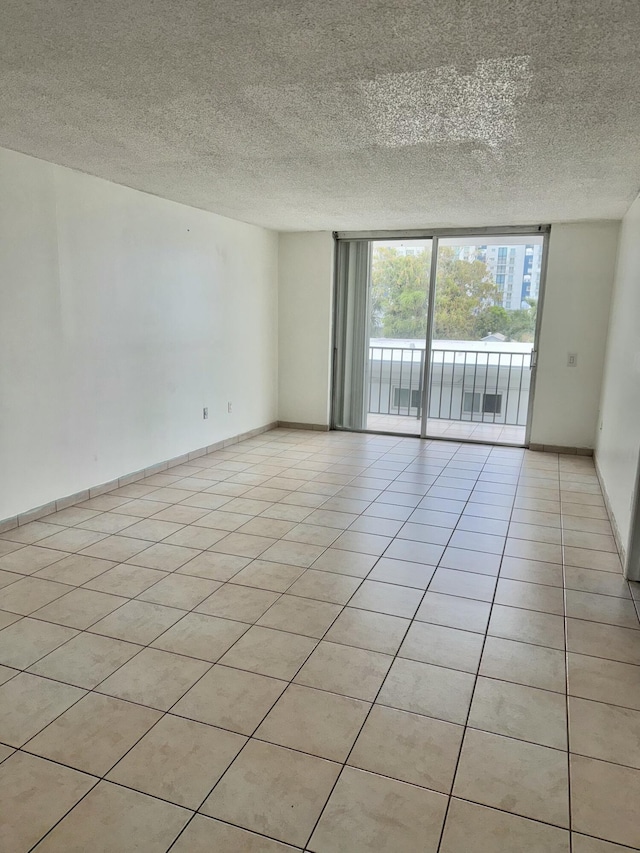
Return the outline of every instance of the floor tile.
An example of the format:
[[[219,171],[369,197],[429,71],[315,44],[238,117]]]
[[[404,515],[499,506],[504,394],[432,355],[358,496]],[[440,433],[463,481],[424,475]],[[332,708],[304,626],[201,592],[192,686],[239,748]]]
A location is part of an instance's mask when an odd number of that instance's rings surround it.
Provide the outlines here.
[[[85,556],[77,554],[72,554],[38,571],[35,576],[72,585],[79,586],[93,579],[115,566],[114,562]]]
[[[35,618],[78,629],[85,629],[127,602],[127,598],[85,589],[74,589],[33,613]]]
[[[251,735],[275,703],[287,686],[287,682],[240,670],[216,665],[203,676],[183,697],[172,709],[172,713],[243,734]]]
[[[105,538],[104,533],[76,528],[61,529],[45,539],[41,539],[38,546],[55,549],[72,553],[77,552]]]
[[[598,839],[579,834],[574,832],[571,836],[572,838],[572,847],[573,853],[630,853],[631,849],[626,846],[622,846]]]
[[[424,566],[414,562],[391,559],[382,557],[368,575],[368,579],[374,581],[380,581],[424,590],[428,587],[434,575],[435,568],[431,566]]]
[[[597,551],[590,549],[571,547],[565,547],[564,552],[565,564],[572,566],[596,569],[598,570],[614,572],[619,574],[622,570],[620,559],[617,554]]]
[[[401,617],[410,618],[414,616],[423,595],[421,590],[387,583],[365,580],[357,590],[349,602],[350,606]]]
[[[566,589],[566,608],[568,617],[609,624],[632,629],[640,630],[640,623],[636,610],[632,601],[608,595],[595,594],[590,592]]]
[[[570,749],[574,753],[640,769],[640,711],[577,698],[569,697],[569,719]]]
[[[630,595],[628,582],[623,577],[613,573],[568,566],[565,569],[565,579],[567,589],[615,596],[629,599]]]
[[[184,616],[184,611],[151,603],[145,601],[129,600],[122,606],[92,626],[90,632],[141,645],[147,645]]]
[[[294,679],[296,683],[367,701],[373,701],[392,663],[392,657],[377,652],[321,641]]]
[[[26,673],[21,673],[0,686],[0,741],[11,746],[20,747],[84,695],[83,690]]]
[[[198,549],[178,546],[173,544],[156,543],[128,559],[129,564],[155,569],[167,572],[172,572],[192,559],[197,557],[199,553]]]
[[[110,560],[117,562],[122,562],[149,547],[149,540],[140,539],[121,535],[114,535],[101,540],[101,541],[82,550],[83,555]],[[127,532],[131,529],[127,527]]]
[[[486,637],[480,668],[480,675],[561,693],[565,693],[566,681],[565,653],[562,651],[496,637]]]
[[[221,586],[221,583],[191,576],[171,574],[139,594],[138,598],[141,600],[184,610],[190,610],[199,604]]]
[[[405,711],[375,705],[368,717],[348,760],[349,765],[444,793],[450,793],[463,734],[463,727]]]
[[[268,839],[264,835],[259,835],[202,815],[197,814],[189,824],[171,849],[171,853],[210,853],[215,850],[219,853],[233,853],[238,850],[244,853],[295,853],[296,848]]]
[[[38,521],[34,521],[27,524],[11,529],[0,535],[0,540],[5,540],[19,544],[32,544],[60,532],[60,527],[56,524]],[[9,553],[11,549],[5,552]]]
[[[69,684],[88,689],[92,689],[140,651],[141,646],[111,638],[87,633],[81,633],[29,667],[31,672]]]
[[[306,571],[288,590],[289,594],[328,602],[336,604],[346,604],[363,581],[359,578],[340,575],[325,571],[316,571],[312,569]]]
[[[77,635],[77,630],[29,618],[22,618],[0,631],[0,664],[20,669],[24,669]]]
[[[256,738],[339,762],[345,761],[369,711],[369,703],[344,696],[313,689],[291,683],[254,734]]]
[[[504,578],[500,578],[497,585],[495,599],[495,604],[554,614],[560,616],[564,616],[564,594],[562,589],[537,583],[530,583]]]
[[[570,695],[602,702],[606,702],[624,707],[640,710],[640,668],[636,666],[594,657],[569,653],[567,657],[568,669],[568,691]]]
[[[295,674],[315,647],[317,643],[314,639],[264,627],[254,626],[247,631],[221,659],[222,664],[277,678],[291,679]]]
[[[192,809],[198,808],[246,742],[246,738],[225,730],[167,714],[157,723],[109,773],[108,779],[134,789]]]
[[[467,853],[472,850],[478,853],[528,853],[570,853],[569,833],[565,830],[487,807],[453,798],[450,805],[444,830],[440,853]]]
[[[210,663],[154,649],[145,649],[100,684],[100,692],[161,710],[167,710],[184,695],[187,691],[210,667]]]
[[[288,595],[282,595],[264,614],[258,621],[258,625],[320,639],[332,624],[343,608],[339,605]]]
[[[474,682],[474,675],[424,663],[397,658],[393,664],[376,701],[383,705],[420,714],[463,725],[466,720],[471,700]]]
[[[98,776],[106,774],[117,761],[161,718],[161,712],[135,704],[90,692],[58,717],[26,744],[25,749],[40,756]]]
[[[416,614],[416,620],[482,633],[486,631],[491,609],[490,603],[427,591]]]
[[[240,570],[233,578],[233,583],[246,586],[280,592],[285,592],[304,571],[301,567],[263,560],[254,560],[246,567]]]
[[[186,563],[175,573],[200,577],[211,580],[225,582],[229,580],[250,562],[250,558],[207,552],[203,552]]]
[[[313,563],[312,567],[314,571],[323,571],[363,578],[367,576],[376,563],[378,557],[363,553],[358,553],[331,548],[327,548]]]
[[[25,577],[0,590],[0,609],[22,615],[28,615],[54,600],[59,598],[74,588],[70,586],[43,579],[31,577]]]
[[[446,809],[446,798],[440,794],[398,781],[353,768],[345,767],[309,843],[308,849],[317,853],[368,853],[372,851],[402,853],[436,853]]]
[[[130,597],[134,597],[165,577],[166,573],[159,571],[137,566],[121,564],[114,567],[86,582],[83,587],[98,591]]]
[[[60,851],[81,851],[90,850],[94,853],[119,853],[124,850],[138,849],[150,853],[164,853],[186,824],[191,815],[187,810],[108,782],[102,781],[61,821],[38,847],[38,853],[56,853]]]
[[[211,546],[210,550],[221,553],[255,558],[261,555],[269,549],[275,542],[274,538],[235,533],[229,533],[228,535]],[[279,561],[284,561],[281,557],[273,558]]]
[[[204,614],[194,613],[189,613],[155,639],[151,646],[155,648],[212,662],[216,661],[250,628],[247,624]]]
[[[640,847],[640,824],[637,813],[637,806],[640,796],[640,771],[626,767],[576,755],[571,755],[571,805],[574,831],[591,835],[635,848]]]
[[[443,555],[444,547],[442,546],[402,539],[394,539],[386,550],[384,554],[387,558],[390,558],[415,562],[427,565],[436,566]]]
[[[500,572],[501,579],[505,578],[557,587],[563,587],[563,565],[514,557],[503,557]]]
[[[490,636],[495,636],[558,649],[564,649],[565,642],[564,633],[564,621],[561,616],[498,605],[493,606],[488,632]]]
[[[260,590],[231,583],[226,583],[196,607],[197,612],[250,623],[257,621],[280,597],[278,593],[264,590]]]
[[[208,815],[301,847],[305,845],[321,812],[340,770],[340,766],[332,762],[281,747],[251,740],[205,802],[201,810]]]
[[[25,575],[31,575],[41,569],[59,561],[65,557],[65,553],[58,550],[44,548],[37,546],[28,545],[13,552],[0,556],[0,570],[16,572]]]
[[[437,569],[429,586],[429,591],[489,602],[493,601],[496,585],[496,579],[490,576],[441,567]]]
[[[397,652],[409,626],[411,620],[375,612],[358,609],[351,607],[345,607],[327,633],[325,639],[332,642],[393,655]]]
[[[341,534],[334,542],[333,547],[337,549],[377,556],[381,556],[392,541],[391,537],[348,530]]]
[[[443,555],[439,565],[445,568],[455,569],[460,571],[464,571],[496,577],[500,567],[501,555],[452,547],[448,547]]]
[[[475,689],[468,722],[469,726],[491,732],[567,751],[566,699],[563,695],[539,689],[479,676]]]
[[[484,638],[481,634],[416,621],[411,626],[398,653],[400,657],[473,673],[477,673],[483,646]]]
[[[455,796],[526,817],[563,827],[569,826],[568,773],[566,754],[558,750],[467,728],[453,791]]]
[[[0,848],[7,851],[27,851],[95,785],[96,779],[66,767],[20,752],[16,752],[0,765],[0,797],[5,815],[12,815],[12,820],[4,820],[0,825]]]
[[[636,630],[583,620],[567,618],[567,646],[569,651],[629,663],[640,664],[640,636]]]
[[[191,550],[204,549],[209,548],[226,536],[226,532],[221,530],[193,525],[182,527],[183,528],[165,538],[162,543],[176,547],[183,547]]]

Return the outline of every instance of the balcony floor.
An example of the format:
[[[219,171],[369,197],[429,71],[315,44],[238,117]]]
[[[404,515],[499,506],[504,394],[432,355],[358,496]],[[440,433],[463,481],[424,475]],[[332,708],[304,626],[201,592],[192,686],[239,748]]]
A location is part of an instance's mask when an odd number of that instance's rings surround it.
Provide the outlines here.
[[[492,443],[510,444],[521,446],[525,444],[525,426],[508,426],[497,424],[438,419],[428,419],[428,436],[434,437],[458,440],[470,440]],[[373,431],[399,433],[410,435],[418,435],[420,430],[420,421],[416,417],[379,414],[368,414],[367,423],[367,429]]]

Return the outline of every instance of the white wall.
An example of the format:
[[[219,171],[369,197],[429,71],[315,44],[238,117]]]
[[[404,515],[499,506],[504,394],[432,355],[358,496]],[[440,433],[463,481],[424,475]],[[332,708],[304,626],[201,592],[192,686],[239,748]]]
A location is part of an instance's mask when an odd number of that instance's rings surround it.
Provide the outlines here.
[[[334,240],[329,232],[308,232],[304,233],[282,233],[279,239],[279,420],[283,421],[328,426],[330,392]]]
[[[273,421],[277,416],[277,234],[176,204],[12,152],[0,149],[0,520],[50,501]],[[209,420],[203,420],[202,407],[209,407]],[[233,414],[227,414],[227,401],[233,402]]]
[[[533,419],[530,441],[537,444],[593,448],[595,443],[611,293],[614,275],[619,225],[617,221],[553,224],[550,239],[543,316],[539,345],[539,354]],[[577,353],[577,367],[567,367],[568,353]]]
[[[596,446],[597,461],[623,543],[628,543],[631,530],[631,507],[640,453],[640,198],[632,206],[622,222],[617,265],[610,318],[600,412],[601,425]]]

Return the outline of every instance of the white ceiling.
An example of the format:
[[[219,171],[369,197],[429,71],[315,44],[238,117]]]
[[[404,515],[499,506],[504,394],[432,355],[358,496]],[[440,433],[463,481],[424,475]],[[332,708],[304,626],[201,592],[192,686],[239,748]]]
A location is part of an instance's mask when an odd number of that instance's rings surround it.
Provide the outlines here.
[[[618,218],[624,213],[640,187],[640,1],[616,0],[288,0],[3,0],[0,28],[0,145],[155,194],[249,222],[285,230],[414,228],[424,226],[514,224],[593,218]]]

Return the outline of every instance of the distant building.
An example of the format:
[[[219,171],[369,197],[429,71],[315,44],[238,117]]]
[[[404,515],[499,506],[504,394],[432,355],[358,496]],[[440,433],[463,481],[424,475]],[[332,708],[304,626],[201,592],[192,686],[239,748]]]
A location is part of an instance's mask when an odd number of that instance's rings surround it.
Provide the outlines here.
[[[542,257],[542,244],[516,244],[514,245],[463,245],[455,249],[457,257],[461,260],[478,260],[484,262],[502,294],[502,306],[509,311],[527,306],[527,298],[538,299]]]

